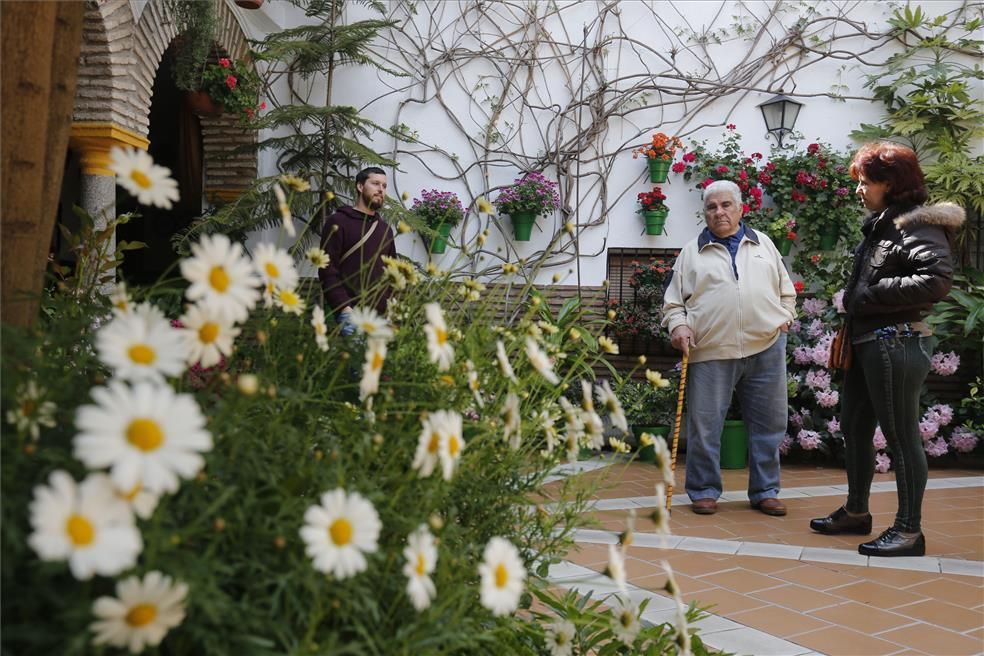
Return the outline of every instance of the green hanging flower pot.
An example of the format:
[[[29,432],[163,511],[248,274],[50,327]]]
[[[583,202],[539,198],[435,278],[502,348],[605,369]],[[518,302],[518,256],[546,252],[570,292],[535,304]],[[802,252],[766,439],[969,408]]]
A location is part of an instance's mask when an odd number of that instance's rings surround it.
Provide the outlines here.
[[[514,237],[516,241],[530,241],[532,231],[536,218],[536,214],[532,212],[515,212],[510,215],[513,225]]]
[[[660,235],[664,234],[665,221],[668,215],[668,209],[664,209],[652,211],[644,211],[643,214],[645,220],[646,232],[647,235]]]
[[[828,251],[834,249],[838,240],[839,234],[836,228],[831,229],[826,227],[823,232],[820,233],[820,246],[822,250]]]
[[[650,181],[654,183],[662,183],[666,182],[671,165],[671,160],[657,159],[648,159],[650,177]]]
[[[429,251],[432,254],[444,254],[446,250],[448,237],[452,226],[446,223],[441,223],[436,229],[439,235],[430,240]]]
[[[777,248],[781,255],[785,257],[789,255],[790,253],[793,242],[792,240],[784,238],[777,243]]]

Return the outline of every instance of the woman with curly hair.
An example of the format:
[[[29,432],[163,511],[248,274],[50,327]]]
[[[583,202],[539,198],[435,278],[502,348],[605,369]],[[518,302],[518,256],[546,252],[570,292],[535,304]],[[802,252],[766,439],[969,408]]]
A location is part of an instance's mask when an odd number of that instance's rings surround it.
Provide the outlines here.
[[[832,365],[845,369],[841,425],[844,434],[848,493],[847,503],[826,517],[811,520],[810,528],[820,533],[870,535],[873,520],[868,507],[875,457],[872,435],[879,424],[893,454],[899,504],[894,523],[877,538],[859,546],[859,553],[870,556],[924,556],[926,547],[921,527],[921,505],[929,471],[918,424],[920,389],[931,367],[925,338],[932,334],[923,320],[934,304],[948,294],[952,281],[951,248],[956,231],[964,221],[964,209],[952,204],[927,205],[928,195],[915,152],[894,142],[867,143],[856,153],[849,171],[858,182],[857,193],[869,214],[862,227],[863,239],[855,250],[853,270],[843,299],[846,312],[844,339],[832,349]]]

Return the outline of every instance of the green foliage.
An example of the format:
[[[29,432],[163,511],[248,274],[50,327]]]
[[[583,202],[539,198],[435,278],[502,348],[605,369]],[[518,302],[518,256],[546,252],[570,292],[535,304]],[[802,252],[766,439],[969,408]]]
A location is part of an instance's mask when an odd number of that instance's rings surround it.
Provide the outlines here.
[[[679,380],[679,372],[672,370],[662,375],[670,384],[664,387],[659,387],[647,381],[639,381],[628,379],[616,387],[616,391],[623,404],[623,408],[630,426],[674,426]]]
[[[935,305],[932,313],[927,319],[934,331],[934,337],[942,346],[959,352],[980,354],[979,371],[984,371],[984,272],[968,269],[955,275],[952,289],[947,297]]]
[[[165,5],[175,23],[178,36],[173,73],[175,85],[182,90],[193,91],[201,88],[203,74],[206,67],[207,60],[213,49],[217,22],[213,2],[209,0],[165,0]]]
[[[210,64],[205,67],[200,88],[208,93],[213,100],[223,106],[224,110],[237,116],[242,124],[252,120],[260,108],[259,96],[262,85],[262,78],[242,62],[234,62],[226,58],[221,58],[217,64]]]
[[[695,182],[694,189],[701,191],[712,182],[720,180],[728,180],[738,185],[742,193],[742,198],[746,206],[746,221],[755,222],[762,207],[762,188],[759,181],[759,163],[763,158],[762,153],[753,153],[747,156],[741,149],[741,136],[735,125],[728,125],[724,134],[720,148],[716,151],[709,150],[706,141],[697,142],[691,145],[681,163],[674,164],[673,171],[683,174],[686,181]],[[698,216],[703,222],[703,213],[698,210]]]

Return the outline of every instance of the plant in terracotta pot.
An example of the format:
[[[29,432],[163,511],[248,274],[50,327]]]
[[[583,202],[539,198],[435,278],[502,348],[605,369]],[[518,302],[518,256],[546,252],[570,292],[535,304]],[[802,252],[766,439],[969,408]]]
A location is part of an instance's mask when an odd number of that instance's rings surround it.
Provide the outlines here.
[[[259,111],[266,108],[266,103],[259,100],[262,83],[260,76],[242,62],[235,62],[227,58],[220,58],[217,63],[207,65],[203,72],[200,90],[208,94],[212,101],[218,105],[226,112],[234,114],[243,123],[247,123],[257,117]]]
[[[637,199],[640,206],[639,212],[642,214],[645,220],[646,235],[658,235],[663,234],[666,219],[669,210],[665,203],[667,196],[664,194],[659,186],[654,186],[652,191],[639,193]]]
[[[557,190],[558,184],[546,178],[539,172],[530,172],[515,181],[514,184],[502,190],[494,202],[498,211],[510,215],[513,223],[515,240],[520,241],[529,241],[535,218],[540,215],[546,215],[560,207],[560,199]]]
[[[415,198],[410,210],[421,218],[431,233],[426,236],[430,242],[429,249],[431,253],[441,254],[445,252],[448,237],[451,229],[460,223],[464,216],[464,209],[457,195],[451,192],[432,189],[422,191],[420,198]]]
[[[670,166],[677,150],[683,147],[682,141],[676,136],[671,137],[661,132],[653,134],[651,142],[633,151],[633,159],[643,154],[648,160],[650,176],[650,181],[654,183],[661,183],[666,182]]]

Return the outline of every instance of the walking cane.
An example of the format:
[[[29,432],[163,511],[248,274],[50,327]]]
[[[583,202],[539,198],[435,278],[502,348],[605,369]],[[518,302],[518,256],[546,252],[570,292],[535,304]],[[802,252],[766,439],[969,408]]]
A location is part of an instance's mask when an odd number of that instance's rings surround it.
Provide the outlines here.
[[[671,511],[673,491],[673,478],[675,471],[683,407],[687,377],[688,359],[688,353],[686,352],[682,355],[681,370],[681,374],[673,437],[671,453],[671,478],[667,486],[666,499],[666,507],[667,513]]]

